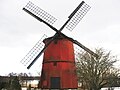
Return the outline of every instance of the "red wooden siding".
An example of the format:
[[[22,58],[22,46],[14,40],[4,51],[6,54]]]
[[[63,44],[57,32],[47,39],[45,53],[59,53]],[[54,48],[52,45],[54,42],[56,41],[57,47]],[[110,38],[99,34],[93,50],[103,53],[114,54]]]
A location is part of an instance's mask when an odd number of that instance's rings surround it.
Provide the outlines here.
[[[59,78],[60,80],[60,87],[61,89],[70,88],[76,88],[78,87],[76,71],[75,62],[74,51],[73,47],[73,43],[66,39],[61,37],[59,37],[59,38],[51,43],[48,47],[44,53],[43,63],[41,77],[41,82],[40,87],[43,88],[51,88],[52,83],[51,82],[51,77],[54,78]],[[45,39],[44,42],[45,44],[51,39],[49,38],[47,39]]]

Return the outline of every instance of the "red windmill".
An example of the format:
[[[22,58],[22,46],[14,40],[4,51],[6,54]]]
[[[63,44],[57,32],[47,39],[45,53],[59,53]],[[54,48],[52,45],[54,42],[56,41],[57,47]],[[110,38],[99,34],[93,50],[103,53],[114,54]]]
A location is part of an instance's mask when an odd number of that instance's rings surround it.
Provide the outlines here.
[[[33,2],[30,2],[22,9],[40,21],[47,25],[57,33],[53,36],[45,39],[43,41],[45,45],[42,49],[41,46],[41,40],[37,42],[37,43],[23,59],[21,62],[25,64],[25,65],[29,63],[27,62],[31,62],[27,68],[29,69],[41,55],[44,52],[43,62],[41,75],[40,86],[43,89],[75,89],[78,87],[77,80],[76,69],[75,64],[75,60],[73,43],[76,44],[88,52],[96,57],[97,57],[97,54],[96,54],[92,51],[77,41],[67,36],[61,32],[65,27],[70,30],[73,30],[74,28],[79,22],[87,12],[90,8],[89,4],[88,6],[83,0],[78,6],[71,14],[68,18],[68,19],[62,27],[58,30],[54,27],[52,25],[57,19],[52,16],[32,3]]]

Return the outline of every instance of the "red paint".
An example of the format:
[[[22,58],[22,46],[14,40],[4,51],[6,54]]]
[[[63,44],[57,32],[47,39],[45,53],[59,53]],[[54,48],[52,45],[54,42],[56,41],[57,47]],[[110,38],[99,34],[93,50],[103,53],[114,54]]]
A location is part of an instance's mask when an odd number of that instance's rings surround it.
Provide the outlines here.
[[[59,38],[51,43],[45,51],[44,54],[42,70],[41,77],[41,82],[40,87],[43,88],[47,88],[45,89],[49,88],[48,89],[52,87],[52,83],[50,82],[52,82],[51,77],[55,78],[56,76],[57,80],[53,80],[53,82],[58,80],[60,83],[60,88],[62,89],[69,88],[73,89],[71,88],[76,88],[78,87],[76,71],[75,62],[74,51],[73,47],[73,43],[66,39],[62,37],[59,37]],[[45,44],[51,39],[49,38],[47,39],[45,39],[44,42]]]

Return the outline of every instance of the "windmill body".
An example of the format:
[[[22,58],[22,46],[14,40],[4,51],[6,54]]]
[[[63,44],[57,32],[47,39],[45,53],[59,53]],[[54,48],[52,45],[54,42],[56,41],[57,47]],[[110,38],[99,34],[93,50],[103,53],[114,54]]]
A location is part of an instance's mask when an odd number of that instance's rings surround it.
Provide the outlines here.
[[[41,80],[40,80],[41,82],[40,87],[43,88],[61,88],[63,89],[74,88],[74,89],[78,87],[77,80],[76,70],[75,63],[74,51],[73,47],[73,43],[71,42],[67,39],[63,37],[60,36],[56,38],[48,47],[45,51],[44,54],[42,70],[41,76]],[[44,40],[45,45],[51,38],[48,38]]]

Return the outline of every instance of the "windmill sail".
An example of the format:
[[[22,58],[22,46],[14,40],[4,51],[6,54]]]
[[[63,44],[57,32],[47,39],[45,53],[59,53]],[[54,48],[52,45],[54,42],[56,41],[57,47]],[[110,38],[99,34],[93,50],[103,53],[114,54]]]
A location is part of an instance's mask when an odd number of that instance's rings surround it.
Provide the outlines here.
[[[86,14],[89,10],[91,7],[83,1],[79,4],[79,5],[68,18],[72,18],[71,19],[66,26],[67,29],[71,31],[72,31],[81,20]]]
[[[33,16],[40,21],[42,20],[52,25],[53,24],[54,24],[57,19],[51,15],[40,8],[32,3],[32,2],[29,1],[25,7],[22,9]]]
[[[44,43],[42,42],[43,40],[44,39],[48,37],[44,34],[43,36],[35,45],[28,53],[21,61],[22,64],[26,66],[27,66],[35,59],[33,58],[37,58],[36,57],[39,53],[44,47]]]

